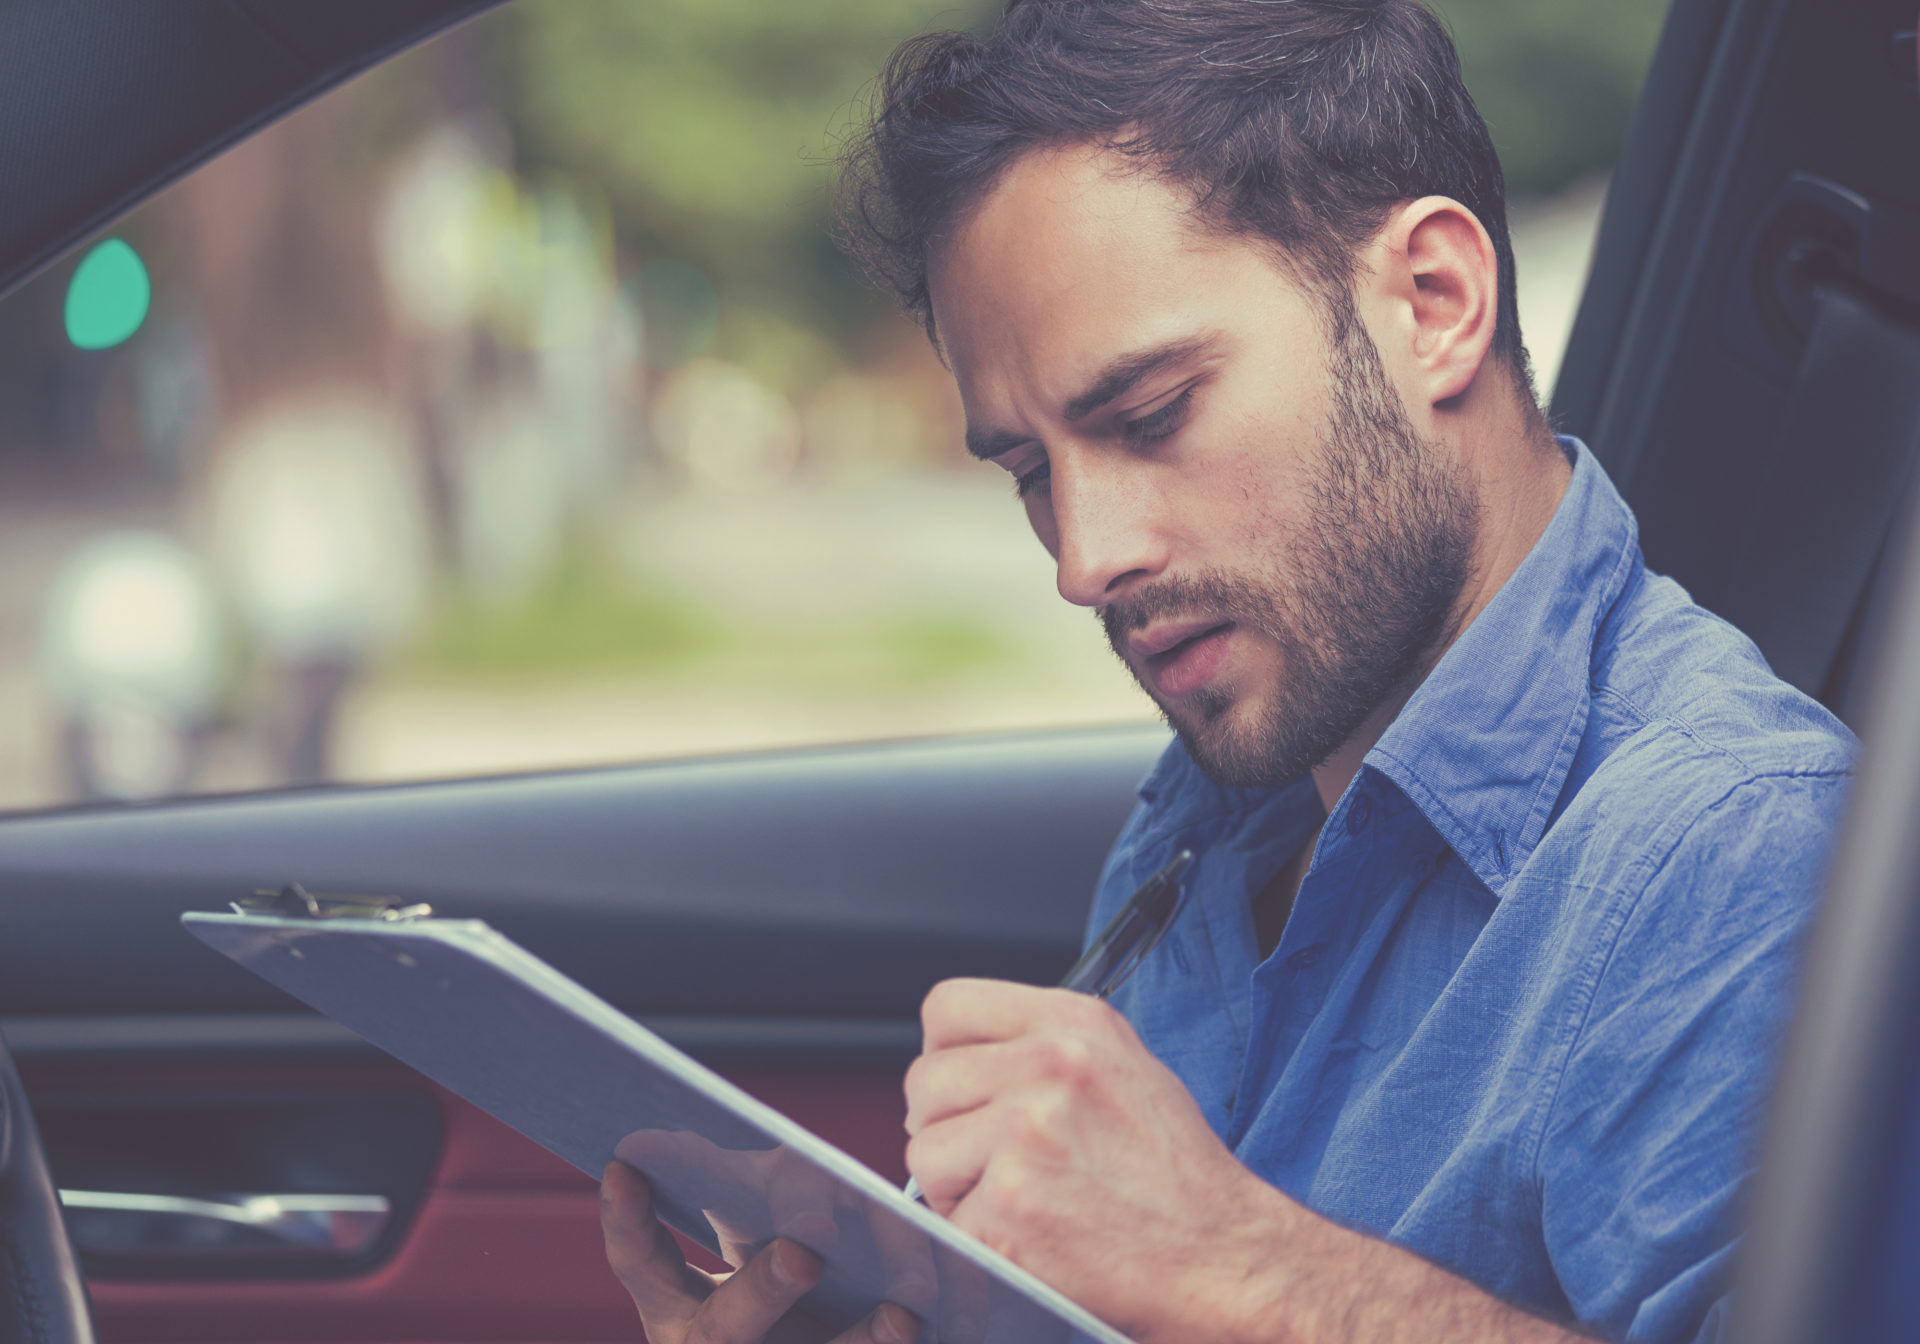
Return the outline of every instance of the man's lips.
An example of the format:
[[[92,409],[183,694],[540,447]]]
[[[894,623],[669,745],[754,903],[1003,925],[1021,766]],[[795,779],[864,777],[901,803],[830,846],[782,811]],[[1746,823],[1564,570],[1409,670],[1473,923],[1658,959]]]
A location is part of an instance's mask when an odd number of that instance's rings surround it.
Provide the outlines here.
[[[1225,655],[1235,624],[1213,620],[1156,623],[1129,638],[1129,648],[1161,695],[1169,699],[1182,697],[1206,684]]]
[[[1138,660],[1146,662],[1202,635],[1231,624],[1217,619],[1202,619],[1198,620],[1156,622],[1130,636],[1128,642],[1130,650]]]

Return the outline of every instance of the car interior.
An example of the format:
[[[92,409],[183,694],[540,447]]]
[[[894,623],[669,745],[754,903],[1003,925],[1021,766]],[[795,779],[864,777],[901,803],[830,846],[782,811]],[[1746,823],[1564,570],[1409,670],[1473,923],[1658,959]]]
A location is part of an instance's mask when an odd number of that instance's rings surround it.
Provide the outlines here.
[[[0,815],[0,1034],[0,1172],[0,1341],[603,1340],[635,1337],[631,1304],[605,1269],[592,1181],[186,937],[178,915],[298,881],[313,892],[377,892],[483,920],[890,1179],[903,1179],[900,1074],[918,1048],[918,1002],[934,981],[961,973],[1051,984],[1074,958],[1098,868],[1167,732],[1154,725],[810,749],[415,784],[314,788]],[[1646,560],[1751,634],[1779,674],[1827,703],[1862,736],[1866,754],[1809,970],[1741,1265],[1740,1340],[1911,1339],[1920,1232],[1920,854],[1912,824],[1920,791],[1920,529],[1912,525],[1920,425],[1920,71],[1913,0],[1674,0],[1606,206],[1589,280],[1551,401],[1554,423],[1589,443],[1639,516]],[[14,289],[196,165],[385,58],[493,6],[494,0],[357,0],[320,6],[225,0],[106,6],[9,0],[0,78],[0,295]]]

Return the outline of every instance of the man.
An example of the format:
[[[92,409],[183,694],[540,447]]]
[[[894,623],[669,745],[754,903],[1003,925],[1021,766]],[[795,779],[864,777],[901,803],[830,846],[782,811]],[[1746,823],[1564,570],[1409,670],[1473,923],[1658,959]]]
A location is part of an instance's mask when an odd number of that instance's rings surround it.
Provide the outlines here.
[[[925,1003],[925,1052],[907,1076],[909,1165],[933,1207],[1140,1341],[1676,1341],[1717,1338],[1772,1056],[1853,746],[1844,727],[1770,674],[1751,643],[1642,566],[1632,517],[1584,446],[1552,437],[1534,401],[1516,316],[1500,171],[1442,28],[1412,0],[1030,0],[1012,5],[991,38],[922,37],[897,54],[854,166],[861,248],[925,322],[959,383],[972,451],[1010,472],[1067,600],[1090,607],[1178,733],[1109,859],[1092,927],[1181,847],[1194,850],[1187,909],[1111,1007],[1081,995],[981,981],[943,983]],[[717,1289],[693,1279],[647,1211],[643,1181],[616,1165],[605,1183],[609,1251],[655,1342],[758,1340],[819,1271],[803,1247],[778,1242]],[[848,1338],[911,1339],[912,1319],[887,1307]]]

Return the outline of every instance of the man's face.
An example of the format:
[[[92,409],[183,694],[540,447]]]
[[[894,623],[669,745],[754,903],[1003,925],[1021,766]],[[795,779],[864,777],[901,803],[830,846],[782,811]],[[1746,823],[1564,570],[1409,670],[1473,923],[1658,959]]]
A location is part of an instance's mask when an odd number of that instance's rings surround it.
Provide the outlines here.
[[[1201,229],[1183,192],[1101,150],[1034,150],[1013,164],[936,255],[930,277],[936,326],[966,407],[969,448],[1012,474],[1035,531],[1057,563],[1061,595],[1096,610],[1115,649],[1208,773],[1225,784],[1270,785],[1296,778],[1328,757],[1379,707],[1418,676],[1446,636],[1473,550],[1477,505],[1471,482],[1444,446],[1420,437],[1357,316],[1331,318],[1262,246]]]

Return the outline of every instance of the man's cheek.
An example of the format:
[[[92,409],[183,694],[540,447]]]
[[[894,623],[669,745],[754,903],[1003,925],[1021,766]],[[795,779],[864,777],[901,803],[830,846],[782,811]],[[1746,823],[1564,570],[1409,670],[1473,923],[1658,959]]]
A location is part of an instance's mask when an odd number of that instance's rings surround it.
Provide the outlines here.
[[[1023,504],[1030,526],[1050,557],[1058,563],[1060,551],[1057,525],[1053,512],[1050,494],[1044,487],[1028,491],[1023,500]]]

